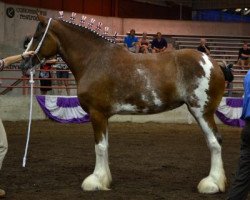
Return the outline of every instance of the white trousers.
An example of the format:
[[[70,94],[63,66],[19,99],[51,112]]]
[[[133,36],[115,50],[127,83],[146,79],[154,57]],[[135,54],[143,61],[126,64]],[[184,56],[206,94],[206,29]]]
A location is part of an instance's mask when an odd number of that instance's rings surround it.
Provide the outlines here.
[[[6,134],[1,118],[0,119],[0,169],[1,169],[3,161],[4,158],[7,152],[8,148],[8,143]]]

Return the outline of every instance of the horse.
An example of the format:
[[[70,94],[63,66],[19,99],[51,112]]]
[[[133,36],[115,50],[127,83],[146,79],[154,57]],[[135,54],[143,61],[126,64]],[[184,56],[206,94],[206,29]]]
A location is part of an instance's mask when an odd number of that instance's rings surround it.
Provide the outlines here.
[[[198,123],[205,137],[211,156],[211,163],[209,175],[199,182],[197,188],[200,193],[211,194],[225,191],[226,184],[226,180],[221,153],[222,149],[221,145],[222,139],[221,135],[218,131],[214,118],[214,114],[223,96],[225,87],[225,79],[221,70],[216,62],[205,54],[192,49],[176,50],[169,52],[146,54],[136,54],[128,51],[126,47],[116,44],[106,37],[87,27],[82,26],[60,19],[49,19],[42,16],[38,15],[39,22],[30,45],[29,50],[36,50],[36,54],[24,62],[23,72],[39,64],[42,59],[47,59],[57,54],[59,54],[67,64],[74,75],[77,86],[77,94],[81,107],[89,114],[94,132],[96,161],[94,171],[83,181],[81,186],[83,190],[89,191],[102,190],[109,190],[112,178],[109,166],[108,149],[109,144],[108,139],[108,119],[115,114],[153,114],[174,109],[185,104]]]

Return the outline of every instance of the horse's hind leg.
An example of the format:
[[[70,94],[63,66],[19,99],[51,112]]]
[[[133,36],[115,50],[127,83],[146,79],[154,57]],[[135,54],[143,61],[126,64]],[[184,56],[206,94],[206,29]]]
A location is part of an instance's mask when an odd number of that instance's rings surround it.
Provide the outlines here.
[[[217,127],[214,120],[214,111],[205,111],[202,109],[188,106],[188,107],[190,111],[196,119],[201,128],[202,129],[206,139],[207,144],[209,148],[211,155],[211,166],[209,175],[203,179],[202,179],[198,185],[198,190],[200,193],[204,193],[211,194],[216,193],[220,191],[223,192],[225,191],[226,179],[223,164],[221,152],[221,137],[219,133],[217,131]]]
[[[95,146],[96,160],[94,172],[90,175],[83,181],[82,186],[83,190],[91,191],[96,190],[108,190],[109,187],[112,180],[108,161],[108,129],[107,124],[108,122],[106,118],[100,113],[96,111],[91,111],[90,114],[95,136]]]

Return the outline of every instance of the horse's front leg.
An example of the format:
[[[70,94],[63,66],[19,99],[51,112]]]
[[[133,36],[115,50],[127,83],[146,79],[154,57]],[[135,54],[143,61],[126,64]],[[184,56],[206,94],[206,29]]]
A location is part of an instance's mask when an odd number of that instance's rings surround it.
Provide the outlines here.
[[[90,112],[92,124],[93,125],[95,140],[95,146],[96,160],[94,172],[90,175],[83,181],[82,186],[83,190],[89,191],[100,190],[108,190],[112,179],[109,167],[108,154],[108,119],[104,117],[104,115],[96,111],[91,111],[93,112]]]

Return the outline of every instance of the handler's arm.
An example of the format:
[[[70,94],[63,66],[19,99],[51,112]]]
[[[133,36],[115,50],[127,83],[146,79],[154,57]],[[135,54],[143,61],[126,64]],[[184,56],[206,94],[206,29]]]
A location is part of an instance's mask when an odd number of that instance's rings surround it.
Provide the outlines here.
[[[3,61],[4,61],[4,65],[5,67],[9,65],[22,60],[23,59],[24,59],[29,56],[34,54],[34,51],[30,51],[26,52],[22,53],[24,54],[16,55],[4,58]]]

